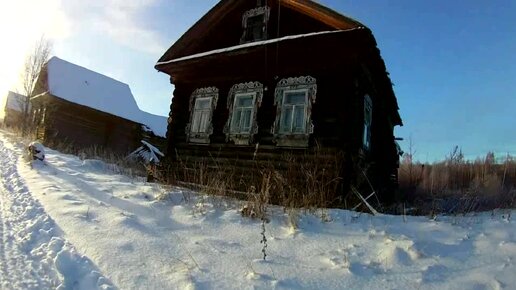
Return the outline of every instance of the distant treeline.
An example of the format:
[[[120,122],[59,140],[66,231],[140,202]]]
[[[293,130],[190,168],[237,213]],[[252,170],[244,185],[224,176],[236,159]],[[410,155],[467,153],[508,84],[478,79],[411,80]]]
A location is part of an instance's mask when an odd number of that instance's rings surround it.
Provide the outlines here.
[[[410,153],[404,154],[399,168],[399,185],[401,195],[408,203],[424,213],[431,211],[442,213],[454,213],[481,210],[490,210],[496,208],[513,208],[516,195],[516,160],[512,155],[497,156],[492,152],[488,152],[484,157],[471,161],[465,160],[464,156],[459,148],[455,147],[449,155],[442,161],[431,163],[414,162]]]

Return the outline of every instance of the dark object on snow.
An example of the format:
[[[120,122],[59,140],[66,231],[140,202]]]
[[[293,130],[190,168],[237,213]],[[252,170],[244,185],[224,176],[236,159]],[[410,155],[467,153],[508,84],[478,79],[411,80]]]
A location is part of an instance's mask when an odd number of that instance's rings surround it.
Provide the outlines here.
[[[157,169],[156,164],[152,158],[151,159],[147,165],[146,167],[147,171],[147,182],[154,182],[155,180],[155,174]]]
[[[44,147],[41,143],[37,142],[31,142],[27,148],[29,157],[32,159],[30,160],[38,160],[43,161],[45,157],[44,151]]]
[[[130,158],[138,159],[144,162],[145,164],[154,163],[156,164],[159,163],[161,157],[164,157],[164,154],[157,148],[148,142],[143,140],[141,140],[142,146],[141,146],[127,156]]]

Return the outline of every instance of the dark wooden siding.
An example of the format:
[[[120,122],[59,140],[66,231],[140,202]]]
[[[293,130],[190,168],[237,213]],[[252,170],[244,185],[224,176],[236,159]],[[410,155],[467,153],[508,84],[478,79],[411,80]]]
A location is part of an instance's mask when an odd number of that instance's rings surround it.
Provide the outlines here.
[[[142,135],[141,125],[131,121],[87,107],[72,103],[49,95],[47,95],[34,101],[36,105],[47,108],[44,122],[38,130],[47,142],[58,140],[74,147],[78,149],[95,146],[101,148],[105,148],[120,154],[125,154],[135,149],[139,146]]]
[[[260,164],[273,163],[278,170],[288,170],[291,162],[313,158],[312,163],[329,164],[328,160],[339,158],[334,169],[342,180],[342,193],[347,191],[347,185],[357,179],[357,163],[368,173],[375,187],[386,188],[391,173],[395,172],[398,158],[394,143],[393,126],[400,123],[396,102],[386,70],[370,30],[363,28],[349,31],[320,34],[215,54],[160,66],[161,70],[171,75],[171,81],[175,86],[171,107],[167,153],[173,167],[194,168],[196,163],[205,162],[220,170],[218,163],[223,162],[227,168],[238,169],[242,175],[254,174],[252,168],[260,170]],[[276,117],[276,109],[274,105],[274,92],[278,81],[285,77],[313,76],[317,81],[317,98],[312,108],[311,118],[314,125],[314,132],[310,137],[308,148],[279,148],[274,144],[271,129]],[[257,113],[258,133],[255,137],[255,143],[245,146],[238,146],[226,141],[223,129],[229,116],[227,98],[230,88],[237,83],[257,81],[263,84],[265,89],[262,104]],[[208,145],[186,143],[185,128],[190,119],[189,102],[193,90],[203,87],[217,87],[219,91],[218,102],[212,120],[214,130]],[[279,30],[277,24],[277,11],[273,5],[269,25],[269,36],[280,36],[332,30],[329,26],[287,8],[282,8]],[[213,28],[213,35],[192,45],[192,51],[200,52],[237,45],[241,34],[241,15],[246,9],[228,16],[221,24]],[[373,117],[371,145],[369,151],[363,148],[364,94],[370,95],[373,103]]]
[[[187,50],[189,55],[217,49],[235,46],[240,44],[240,40],[243,33],[242,21],[242,17],[245,12],[256,7],[256,1],[253,0],[249,1],[242,1],[230,12],[220,16],[222,20],[217,21],[217,25],[207,27],[206,37],[198,38],[194,42],[190,43]],[[267,27],[267,39],[271,39],[290,35],[303,34],[315,32],[335,30],[336,29],[318,21],[287,7],[278,8],[277,1],[267,1],[270,8],[270,15]],[[176,57],[185,56],[184,54]]]

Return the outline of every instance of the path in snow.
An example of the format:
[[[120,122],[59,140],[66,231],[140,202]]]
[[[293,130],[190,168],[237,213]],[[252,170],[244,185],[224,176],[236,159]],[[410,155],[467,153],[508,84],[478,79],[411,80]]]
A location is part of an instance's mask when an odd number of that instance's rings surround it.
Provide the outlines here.
[[[4,141],[0,139],[0,275],[0,289],[106,289],[113,288],[110,282],[99,273],[89,259],[78,254],[72,245],[62,238],[62,232],[52,219],[48,216],[39,202],[31,194],[17,170],[16,163],[19,154]]]

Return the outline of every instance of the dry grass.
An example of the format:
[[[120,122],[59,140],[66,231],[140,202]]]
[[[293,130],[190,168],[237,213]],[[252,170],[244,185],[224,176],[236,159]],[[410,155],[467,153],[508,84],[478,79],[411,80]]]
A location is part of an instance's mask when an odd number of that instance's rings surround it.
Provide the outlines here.
[[[284,154],[279,161],[258,161],[254,160],[244,161],[222,161],[212,158],[202,158],[194,161],[179,159],[161,170],[160,179],[164,183],[188,187],[205,193],[214,195],[236,197],[243,200],[247,200],[247,206],[242,214],[262,218],[268,204],[275,204],[290,208],[316,208],[333,206],[342,201],[336,197],[341,180],[339,176],[342,160],[341,156],[325,154],[323,158],[319,158],[320,151],[313,155],[294,156],[290,154]],[[316,158],[320,162],[313,162]]]
[[[428,164],[413,162],[406,156],[400,166],[399,175],[400,190],[410,204],[416,207],[423,213],[439,212],[450,213],[462,213],[477,210],[490,210],[496,208],[513,208],[516,195],[516,160],[508,155],[496,163],[494,153],[489,153],[483,158],[479,158],[473,161],[465,161],[460,151],[454,150],[444,161]]]

